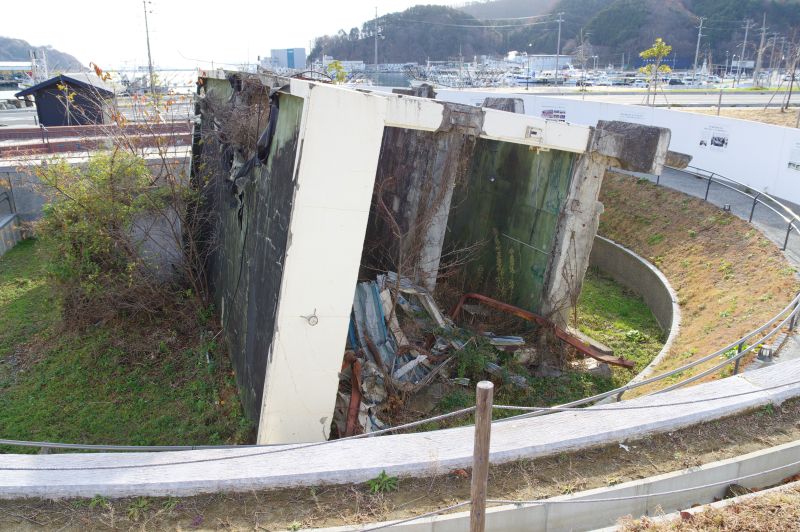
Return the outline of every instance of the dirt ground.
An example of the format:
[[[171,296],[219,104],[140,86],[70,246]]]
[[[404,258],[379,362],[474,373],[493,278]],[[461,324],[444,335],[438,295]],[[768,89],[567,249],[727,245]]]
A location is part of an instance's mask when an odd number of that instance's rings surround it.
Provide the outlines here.
[[[281,530],[363,523],[408,517],[445,507],[469,499],[469,471],[457,470],[446,475],[424,479],[400,478],[398,491],[372,494],[367,485],[353,485],[259,491],[237,494],[219,494],[180,498],[130,498],[111,500],[100,498],[51,501],[31,500],[0,501],[0,529],[26,531],[58,529],[68,531],[103,530]],[[489,484],[489,498],[528,499],[549,497],[633,480],[728,458],[800,439],[800,399],[776,408],[762,408],[742,415],[625,443],[627,450],[618,444],[492,467]]]
[[[626,175],[607,173],[603,185],[600,198],[605,207],[600,223],[600,233],[630,248],[657,266],[666,276],[677,293],[681,312],[680,332],[668,355],[656,370],[656,374],[679,366],[715,351],[763,324],[789,303],[799,288],[795,272],[778,248],[750,224],[699,199]],[[691,371],[654,383],[663,387],[690,376]],[[722,361],[716,359],[693,369],[698,372]],[[730,375],[730,369],[714,376],[718,378]]]
[[[731,107],[721,107],[719,115],[724,117],[741,119],[794,128],[797,127],[798,119],[798,114],[800,108],[791,106],[788,112],[783,112],[779,109],[774,108],[752,107],[745,108]],[[717,109],[714,107],[675,107],[671,110],[712,115],[717,115]]]

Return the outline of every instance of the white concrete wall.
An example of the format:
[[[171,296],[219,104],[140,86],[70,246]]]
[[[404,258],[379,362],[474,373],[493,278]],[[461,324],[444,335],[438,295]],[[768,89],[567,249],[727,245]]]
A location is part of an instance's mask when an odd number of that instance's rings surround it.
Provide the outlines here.
[[[762,191],[800,204],[800,129],[796,129],[741,120],[660,108],[600,102],[518,93],[512,95],[525,101],[525,114],[541,117],[543,113],[551,115],[562,113],[567,122],[594,126],[598,120],[619,120],[668,128],[672,131],[671,150],[693,155],[692,165],[744,183],[754,190]],[[498,92],[439,90],[436,99],[478,105],[488,96],[498,97]],[[726,147],[714,147],[707,144],[712,134],[729,139]],[[706,140],[707,146],[700,146],[700,140]],[[796,168],[790,167],[790,163],[798,164]]]

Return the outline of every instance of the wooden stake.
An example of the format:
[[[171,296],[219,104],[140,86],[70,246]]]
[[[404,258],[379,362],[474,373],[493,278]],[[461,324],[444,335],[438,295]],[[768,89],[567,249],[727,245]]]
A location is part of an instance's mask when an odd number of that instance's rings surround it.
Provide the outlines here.
[[[493,383],[488,381],[482,381],[477,384],[476,392],[475,432],[471,489],[470,532],[484,532],[485,528],[486,504],[489,466],[489,457],[493,396]]]

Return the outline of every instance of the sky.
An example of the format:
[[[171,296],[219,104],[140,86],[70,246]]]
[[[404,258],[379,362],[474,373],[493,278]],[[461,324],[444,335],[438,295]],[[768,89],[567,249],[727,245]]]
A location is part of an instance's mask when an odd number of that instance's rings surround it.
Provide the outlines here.
[[[271,48],[305,47],[308,53],[313,37],[361,26],[364,21],[374,18],[376,6],[379,14],[400,11],[419,3],[436,3],[446,5],[464,4],[464,0],[284,0],[280,1],[234,0],[153,0],[147,3],[151,45],[154,64],[161,68],[209,68],[212,62],[221,66],[236,66],[245,62],[255,63],[258,56],[269,56]],[[59,50],[73,55],[86,65],[91,61],[105,69],[142,66],[147,64],[147,56],[143,7],[141,0],[40,0],[31,5],[32,10],[10,10],[0,17],[0,35],[25,40],[36,46],[50,45]]]

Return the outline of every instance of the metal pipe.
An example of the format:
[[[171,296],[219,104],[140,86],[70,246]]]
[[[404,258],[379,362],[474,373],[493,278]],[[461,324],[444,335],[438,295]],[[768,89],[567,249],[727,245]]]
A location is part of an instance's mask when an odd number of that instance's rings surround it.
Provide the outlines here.
[[[709,190],[712,182],[713,174],[714,176],[713,172],[712,174],[708,176],[708,178],[707,187],[705,192],[704,201],[708,201]]]
[[[787,227],[787,230],[783,246],[781,250],[784,251],[787,249],[789,236],[790,236],[791,230],[793,226],[792,222],[790,221]]]
[[[753,200],[753,202],[748,220],[749,223],[752,223],[752,221],[754,214],[755,209],[758,202],[758,198],[760,194],[761,193],[757,193]]]
[[[743,342],[738,345],[737,352],[737,356],[735,362],[733,373],[734,375],[738,374],[740,365],[741,357],[738,355],[741,355],[742,350],[743,346]]]

